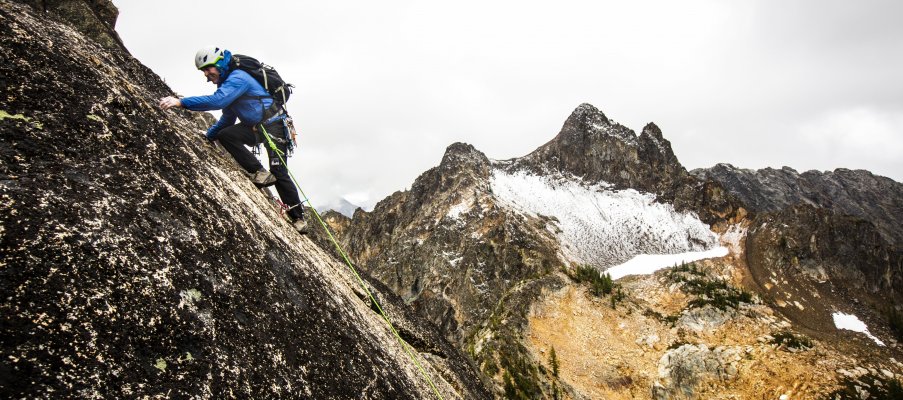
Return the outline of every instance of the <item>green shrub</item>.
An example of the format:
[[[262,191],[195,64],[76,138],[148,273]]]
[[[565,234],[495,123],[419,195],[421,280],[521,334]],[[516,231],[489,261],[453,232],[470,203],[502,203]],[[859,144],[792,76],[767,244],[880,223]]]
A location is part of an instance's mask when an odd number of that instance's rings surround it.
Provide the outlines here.
[[[487,376],[492,377],[496,375],[499,371],[499,367],[494,360],[490,358],[483,363],[483,371]]]
[[[549,358],[549,364],[552,371],[553,377],[558,378],[559,374],[559,365],[556,353],[554,347],[551,347]]]
[[[625,296],[621,289],[620,285],[616,285],[615,290],[612,294],[610,298],[611,308],[615,309],[617,304],[623,300]]]
[[[801,335],[797,335],[789,331],[780,331],[773,335],[773,338],[770,342],[774,344],[781,345],[788,349],[805,350],[813,348],[813,343],[808,337]]]
[[[751,293],[738,289],[719,279],[707,277],[703,270],[691,262],[672,268],[668,275],[668,279],[673,282],[684,283],[683,292],[698,296],[688,303],[689,308],[697,308],[709,305],[722,310],[729,308],[738,308],[740,302],[751,303],[753,298]]]
[[[705,276],[705,273],[694,263],[681,263],[683,264],[674,267],[669,271],[669,275],[672,279],[676,276],[682,273],[699,276]]]
[[[613,290],[619,286],[611,279],[611,275],[607,273],[601,273],[596,269],[588,265],[582,265],[575,267],[573,273],[568,274],[576,283],[589,283],[589,292],[596,297],[602,297],[608,294],[611,294]]]
[[[644,316],[655,318],[661,322],[670,324],[673,327],[678,319],[680,318],[680,314],[676,314],[665,316],[658,312],[648,308],[643,312]]]
[[[598,297],[609,294],[611,293],[615,285],[613,281],[608,273],[601,273],[593,267],[588,265],[584,265],[576,267],[572,279],[579,283],[588,282],[590,286],[590,293]]]
[[[527,351],[522,345],[506,341],[506,344],[501,348],[499,353],[500,359],[500,366],[506,371],[503,375],[505,397],[509,399],[529,399],[542,398],[543,393],[539,385],[539,373],[537,367],[528,361],[529,357]]]
[[[730,286],[725,282],[718,280],[693,279],[688,281],[684,290],[699,297],[689,302],[689,308],[708,306],[709,305],[725,311],[728,307],[736,309],[741,302],[748,303],[752,303],[752,294],[748,292]]]

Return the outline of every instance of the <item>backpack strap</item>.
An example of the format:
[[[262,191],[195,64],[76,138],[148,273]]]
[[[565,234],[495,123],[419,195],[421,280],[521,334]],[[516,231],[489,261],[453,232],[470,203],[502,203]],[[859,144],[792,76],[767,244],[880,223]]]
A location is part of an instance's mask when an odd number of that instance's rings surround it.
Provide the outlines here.
[[[270,121],[279,116],[288,113],[284,108],[277,105],[275,101],[268,107],[268,108],[264,110],[261,122],[265,124]]]

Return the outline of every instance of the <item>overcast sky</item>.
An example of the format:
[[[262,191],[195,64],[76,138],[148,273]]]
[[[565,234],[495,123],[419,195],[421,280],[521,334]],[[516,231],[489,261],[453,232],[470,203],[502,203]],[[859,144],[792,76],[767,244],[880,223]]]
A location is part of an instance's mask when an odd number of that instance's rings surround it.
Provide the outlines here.
[[[193,57],[198,48],[212,43],[275,65],[284,78],[298,87],[288,106],[301,132],[300,150],[289,162],[314,205],[330,203],[341,197],[368,208],[392,192],[407,189],[417,176],[440,161],[446,147],[455,142],[468,142],[494,160],[523,156],[554,137],[569,114],[582,102],[592,103],[612,119],[639,132],[648,121],[658,124],[684,166],[690,169],[726,162],[742,168],[791,167],[800,170],[865,169],[903,182],[903,2],[895,1],[529,1],[253,1],[208,2],[113,0],[120,10],[117,29],[128,49],[182,95],[210,94],[215,90],[194,67]]]

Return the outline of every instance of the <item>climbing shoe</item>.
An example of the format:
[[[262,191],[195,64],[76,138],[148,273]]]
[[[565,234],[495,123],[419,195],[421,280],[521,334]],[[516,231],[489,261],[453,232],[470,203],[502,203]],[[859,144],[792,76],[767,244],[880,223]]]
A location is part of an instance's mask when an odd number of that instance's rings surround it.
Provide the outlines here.
[[[295,219],[292,223],[293,228],[301,234],[308,234],[307,223],[303,218],[297,218],[299,219]]]
[[[254,184],[259,187],[263,187],[270,186],[276,183],[277,178],[269,171],[265,169],[262,169],[252,174],[250,178]]]

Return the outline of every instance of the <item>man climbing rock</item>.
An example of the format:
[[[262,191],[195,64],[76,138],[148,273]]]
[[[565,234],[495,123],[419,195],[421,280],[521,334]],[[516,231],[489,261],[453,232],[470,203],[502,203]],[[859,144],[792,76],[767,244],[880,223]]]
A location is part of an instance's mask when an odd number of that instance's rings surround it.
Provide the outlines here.
[[[253,183],[259,187],[275,186],[282,202],[290,207],[288,213],[296,230],[303,234],[307,231],[298,191],[288,173],[287,167],[277,152],[267,146],[270,170],[265,169],[247,147],[267,142],[263,134],[264,129],[280,151],[287,157],[291,139],[286,122],[287,114],[284,107],[279,104],[256,79],[247,72],[236,67],[230,51],[216,46],[209,46],[199,50],[195,57],[195,66],[204,73],[208,81],[216,84],[218,88],[212,95],[180,98],[166,97],[160,99],[159,106],[164,109],[181,107],[194,111],[222,110],[222,117],[206,131],[206,138],[211,141],[218,140],[223,146],[247,172]]]

